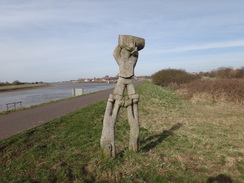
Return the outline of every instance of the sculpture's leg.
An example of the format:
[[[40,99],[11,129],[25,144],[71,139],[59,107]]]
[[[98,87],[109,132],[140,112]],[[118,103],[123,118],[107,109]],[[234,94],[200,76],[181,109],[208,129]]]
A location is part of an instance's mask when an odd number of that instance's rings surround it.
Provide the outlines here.
[[[112,114],[113,107],[115,102],[112,96],[113,95],[110,95],[108,100],[106,108],[103,122],[103,126],[102,135],[100,140],[100,144],[103,151],[104,155],[110,157],[114,157],[115,152],[114,133],[114,128],[116,120],[117,119],[113,119]]]
[[[102,134],[100,142],[101,147],[105,156],[108,157],[115,157],[116,152],[115,141],[115,126],[116,122],[120,107],[122,106],[124,102],[122,99],[123,97],[120,95],[111,94],[108,100],[108,101],[105,112],[103,123],[103,127]],[[116,86],[115,90],[116,92],[116,87],[119,92],[120,90],[124,91],[124,86],[119,85],[121,86],[119,87]]]
[[[130,125],[130,134],[129,149],[135,152],[137,152],[139,149],[139,127],[138,110],[138,99],[136,103],[136,99],[133,99],[132,102],[132,104],[127,107],[128,120]]]
[[[129,84],[131,85],[128,85],[129,100],[131,101],[131,103],[127,108],[128,119],[130,126],[130,136],[129,149],[135,152],[137,152],[139,149],[139,126],[138,109],[139,95],[137,94],[135,94],[135,90],[133,84]]]

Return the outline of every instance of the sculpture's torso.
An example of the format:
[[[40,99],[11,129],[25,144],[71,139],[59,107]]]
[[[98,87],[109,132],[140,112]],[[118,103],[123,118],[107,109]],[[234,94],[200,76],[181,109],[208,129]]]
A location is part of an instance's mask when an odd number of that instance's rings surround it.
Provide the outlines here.
[[[115,58],[119,66],[119,76],[125,78],[130,78],[134,76],[134,69],[136,65],[138,58],[138,52],[134,52],[133,54],[124,48],[122,48],[119,57]]]

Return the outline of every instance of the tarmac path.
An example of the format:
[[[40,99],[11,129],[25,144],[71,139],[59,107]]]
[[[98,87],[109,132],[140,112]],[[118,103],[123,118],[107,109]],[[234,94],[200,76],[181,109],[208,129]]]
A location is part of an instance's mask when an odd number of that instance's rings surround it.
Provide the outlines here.
[[[14,112],[10,113],[6,115],[0,115],[0,140],[7,138],[15,134],[19,133],[28,129],[30,129],[48,122],[54,119],[64,115],[82,108],[86,106],[109,98],[109,94],[113,92],[113,89],[110,89],[78,97],[53,103],[46,104],[35,107]],[[143,81],[134,83],[134,85],[137,86],[143,83]]]

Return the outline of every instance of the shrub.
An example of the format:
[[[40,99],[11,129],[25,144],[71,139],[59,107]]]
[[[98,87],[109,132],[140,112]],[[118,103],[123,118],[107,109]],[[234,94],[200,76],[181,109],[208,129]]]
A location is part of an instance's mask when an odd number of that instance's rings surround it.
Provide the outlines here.
[[[197,79],[200,79],[200,76],[198,75],[188,73],[184,70],[174,69],[167,69],[159,71],[158,72],[152,75],[152,81],[156,84],[162,86],[168,86],[173,84],[174,85],[179,85],[181,84],[190,82]]]
[[[0,86],[7,86],[11,84],[7,82],[3,83],[5,82],[0,82]]]
[[[223,79],[230,78],[244,78],[244,67],[238,68],[240,69],[235,69],[228,67],[221,67],[208,73],[203,73],[202,75],[206,76],[219,78]]]
[[[215,81],[207,80],[200,80],[194,81],[190,83],[182,85],[178,91],[179,94],[189,99],[197,98],[200,100],[212,100],[212,102],[231,102],[235,103],[244,104],[244,80],[242,79],[221,79],[217,80],[213,80]]]
[[[18,85],[22,84],[20,81],[16,80],[12,82],[12,85]]]

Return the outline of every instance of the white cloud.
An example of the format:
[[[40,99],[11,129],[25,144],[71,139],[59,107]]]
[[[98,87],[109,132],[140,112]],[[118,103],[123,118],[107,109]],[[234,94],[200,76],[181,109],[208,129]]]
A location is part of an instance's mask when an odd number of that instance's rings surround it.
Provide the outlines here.
[[[244,46],[244,40],[236,40],[238,41],[233,41],[217,42],[205,44],[189,45],[183,45],[182,47],[170,48],[160,48],[152,50],[146,51],[145,49],[145,54],[150,54],[165,53],[182,52],[192,51],[199,50],[205,50],[210,49],[223,48],[240,47]]]
[[[117,38],[118,34],[130,34],[146,38],[146,48],[142,50],[141,57],[137,67],[140,68],[140,62],[147,70],[158,64],[157,60],[164,58],[166,53],[169,60],[175,58],[178,53],[190,54],[191,51],[203,50],[206,52],[212,49],[232,48],[244,46],[244,14],[242,9],[244,2],[240,0],[232,1],[225,0],[221,1],[205,0],[207,1],[190,0],[180,1],[156,0],[150,1],[128,0],[120,1],[106,0],[102,1],[96,0],[91,1],[85,0],[44,0],[40,1],[28,0],[14,0],[6,1],[0,0],[0,64],[4,63],[4,67],[1,67],[0,78],[4,77],[7,81],[9,77],[8,74],[13,66],[21,68],[24,71],[19,74],[16,72],[15,78],[22,77],[31,78],[32,70],[37,67],[36,75],[42,76],[42,73],[37,73],[41,70],[46,72],[45,77],[50,77],[53,73],[51,68],[56,67],[55,73],[72,77],[76,77],[79,69],[88,75],[93,72],[99,77],[99,74],[104,74],[115,73],[117,67],[112,56],[113,50],[117,43]],[[142,59],[154,60],[149,62]],[[187,65],[187,59],[183,62]],[[65,72],[64,69],[70,70]]]

